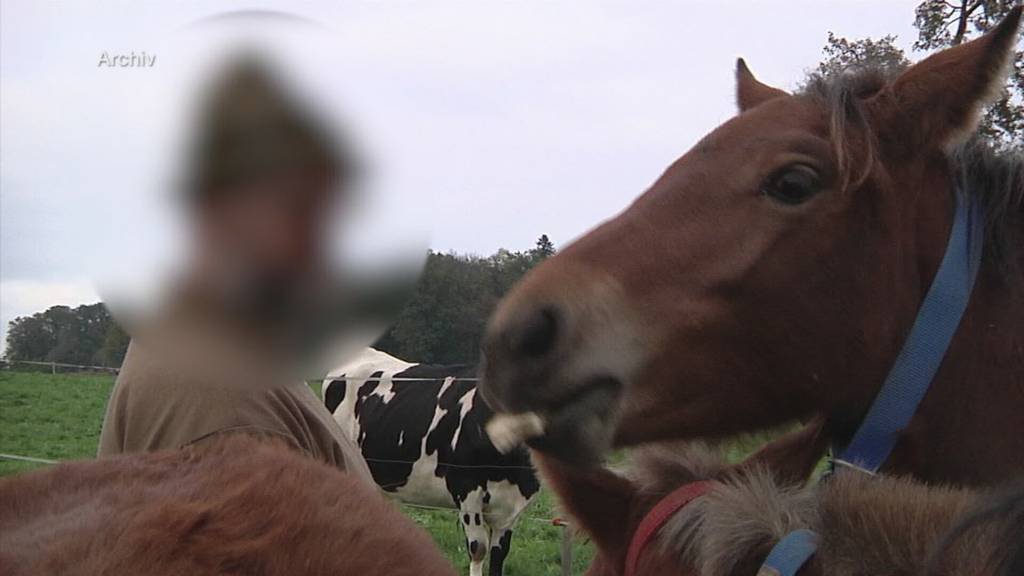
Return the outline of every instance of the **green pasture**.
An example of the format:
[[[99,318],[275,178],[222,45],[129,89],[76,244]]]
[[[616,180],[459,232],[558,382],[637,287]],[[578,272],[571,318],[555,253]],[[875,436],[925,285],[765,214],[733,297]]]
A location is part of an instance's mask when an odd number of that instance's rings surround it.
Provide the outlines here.
[[[0,370],[0,453],[20,455],[55,460],[92,458],[95,454],[106,402],[113,383],[113,376],[106,375],[26,373]],[[561,575],[560,554],[561,528],[543,521],[559,515],[550,493],[543,491],[524,514],[513,537],[512,551],[506,563],[506,574],[510,576]],[[444,552],[464,574],[468,572],[463,533],[454,513],[402,507],[411,518],[430,532]],[[589,543],[577,539],[574,545],[573,574],[582,574],[593,553]],[[42,466],[38,464],[0,460],[0,475],[13,474]]]
[[[31,373],[0,370],[0,453],[56,460],[91,458],[95,453],[106,402],[113,384],[113,375]],[[506,575],[561,575],[560,546],[563,528],[551,525],[549,520],[560,515],[551,493],[543,490],[526,511],[514,534],[512,550],[506,564]],[[407,515],[430,532],[442,550],[464,573],[468,572],[463,533],[455,513],[420,509],[402,506]],[[591,544],[579,538],[573,544],[573,574],[582,574],[593,555]],[[735,441],[729,446],[728,455],[737,461],[768,439],[764,434]],[[34,463],[0,460],[0,476],[24,471],[43,466]],[[319,394],[319,382],[310,384]]]

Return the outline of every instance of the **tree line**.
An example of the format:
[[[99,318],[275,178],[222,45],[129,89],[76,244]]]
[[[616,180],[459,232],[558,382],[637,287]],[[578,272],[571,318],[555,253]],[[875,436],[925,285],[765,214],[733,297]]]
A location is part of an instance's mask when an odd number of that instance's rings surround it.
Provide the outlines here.
[[[450,253],[430,253],[416,288],[393,327],[377,342],[376,347],[397,357],[411,361],[441,364],[472,363],[477,361],[485,323],[498,301],[529,269],[554,254],[555,248],[546,235],[541,235],[533,249],[521,252],[512,252],[503,249],[488,257],[467,256]]]
[[[476,362],[485,322],[497,302],[528,270],[554,253],[554,244],[543,234],[531,250],[513,252],[503,249],[488,257],[433,252],[429,252],[423,272],[409,300],[395,323],[376,344],[379,349],[411,361],[448,364]],[[32,315],[14,319],[9,325],[6,347],[6,359],[14,361],[38,361],[116,367],[123,361],[129,338],[101,303],[73,307],[58,305]]]
[[[999,23],[1020,0],[925,0],[914,9],[914,25],[918,33],[913,49],[933,51],[959,45],[987,31]],[[979,125],[979,134],[993,144],[996,149],[1016,153],[1024,152],[1024,51],[1016,50],[1006,83],[995,101],[987,107]],[[809,79],[841,73],[852,68],[875,67],[897,72],[909,66],[910,62],[903,50],[896,45],[896,36],[888,35],[877,39],[867,38],[850,40],[829,32],[824,52],[825,59],[809,75]]]
[[[5,357],[13,361],[38,361],[85,365],[116,367],[121,364],[130,338],[113,319],[102,302],[74,307],[57,305],[29,316],[15,318],[8,326]]]

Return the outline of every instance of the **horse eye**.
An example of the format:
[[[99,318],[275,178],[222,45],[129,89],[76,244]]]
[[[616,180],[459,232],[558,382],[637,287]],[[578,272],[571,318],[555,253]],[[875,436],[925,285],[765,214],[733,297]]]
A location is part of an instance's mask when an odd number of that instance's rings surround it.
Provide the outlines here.
[[[772,176],[762,187],[762,193],[772,199],[787,205],[797,205],[807,201],[821,190],[819,176],[813,168],[800,164],[789,166]]]

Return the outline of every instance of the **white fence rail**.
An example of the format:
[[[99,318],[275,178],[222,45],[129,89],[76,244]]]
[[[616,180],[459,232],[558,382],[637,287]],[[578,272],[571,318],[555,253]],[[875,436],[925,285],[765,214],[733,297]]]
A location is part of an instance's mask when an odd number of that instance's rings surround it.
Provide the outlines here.
[[[58,368],[63,369],[69,369],[77,371],[83,371],[106,372],[116,374],[120,371],[120,367],[114,367],[91,365],[84,365],[54,362],[17,360],[4,360],[2,363],[8,367],[12,365],[30,365],[50,368],[51,373],[56,375]]]

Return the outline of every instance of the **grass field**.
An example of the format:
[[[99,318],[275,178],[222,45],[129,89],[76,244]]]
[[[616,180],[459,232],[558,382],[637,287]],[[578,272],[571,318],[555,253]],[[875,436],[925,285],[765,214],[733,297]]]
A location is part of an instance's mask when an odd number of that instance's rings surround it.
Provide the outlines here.
[[[11,454],[56,460],[90,458],[95,454],[106,401],[113,383],[113,377],[106,375],[28,373],[0,371],[0,453]],[[542,521],[558,516],[550,493],[543,491],[524,514],[514,535],[511,553],[506,563],[506,574],[510,576],[561,575],[560,552],[561,528]],[[468,573],[468,564],[464,547],[462,530],[454,513],[402,507],[408,515],[431,533],[443,551],[463,573]],[[593,553],[589,543],[578,541],[574,544],[573,574],[582,574]],[[38,464],[0,460],[0,475],[16,473],[39,467]]]

